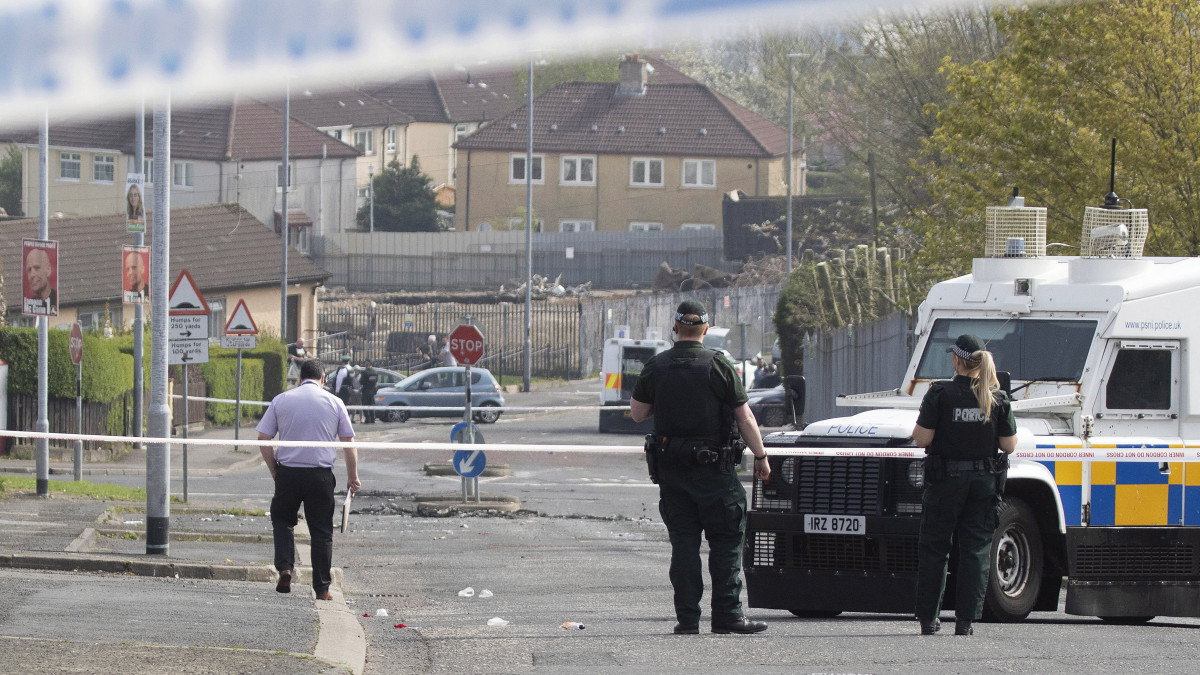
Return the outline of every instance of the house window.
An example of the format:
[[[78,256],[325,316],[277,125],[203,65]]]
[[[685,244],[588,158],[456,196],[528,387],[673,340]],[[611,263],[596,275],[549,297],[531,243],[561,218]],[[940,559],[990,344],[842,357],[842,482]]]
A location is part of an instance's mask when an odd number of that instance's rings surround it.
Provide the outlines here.
[[[563,156],[562,160],[561,185],[595,185],[595,156]]]
[[[715,230],[715,224],[697,223],[685,223],[681,225],[681,231],[711,231]]]
[[[290,241],[299,252],[308,254],[310,246],[310,227],[303,227],[291,228],[292,236]]]
[[[62,152],[60,155],[60,180],[64,180],[79,181],[81,173],[81,157],[79,153]]]
[[[524,231],[526,224],[525,218],[509,218],[509,231]],[[531,224],[531,228],[533,232],[543,232],[543,221],[539,218],[535,218]]]
[[[81,325],[82,331],[98,331],[103,330],[105,323],[105,308],[102,306],[80,308],[77,312],[77,319]],[[112,325],[118,329],[122,328],[122,318],[118,309],[115,308],[110,310],[110,318]]]
[[[387,144],[387,151],[393,153],[397,150],[397,129],[394,127],[389,127],[386,132]]]
[[[630,181],[632,186],[663,186],[663,159],[632,158],[631,163],[631,176]]]
[[[527,158],[525,154],[514,154],[510,156],[510,183],[526,183],[526,160]],[[540,155],[533,155],[531,177],[532,182],[538,184],[544,184],[543,166],[544,156]]]
[[[93,181],[113,183],[115,174],[115,159],[113,155],[104,155],[98,154],[93,156]]]
[[[595,223],[591,220],[562,220],[560,223],[560,232],[591,232],[595,231]]]
[[[210,310],[210,341],[215,337],[218,341],[220,336],[224,334],[224,329],[226,322],[225,297],[219,297],[217,298],[207,297],[205,298]]]
[[[282,163],[276,163],[276,175],[277,173],[276,187],[277,191],[281,191],[284,179]],[[293,185],[293,174],[294,164],[289,163],[286,178],[289,192]]]
[[[630,232],[661,232],[663,229],[663,224],[660,222],[639,222],[635,221],[630,223]]]
[[[150,158],[144,158],[142,162],[142,172],[144,176],[144,184],[148,186],[153,184],[153,160]],[[137,158],[132,158],[135,163]]]
[[[468,135],[468,128],[466,124],[457,124],[455,127],[455,142],[461,140]]]
[[[715,160],[684,159],[683,166],[682,186],[687,187],[693,187],[710,188],[715,187]]]
[[[373,130],[360,130],[354,132],[353,137],[355,146],[366,155],[375,155],[374,140],[374,135]]]
[[[194,187],[194,162],[181,162],[173,162],[173,169],[172,182],[173,186],[183,188],[190,188]]]

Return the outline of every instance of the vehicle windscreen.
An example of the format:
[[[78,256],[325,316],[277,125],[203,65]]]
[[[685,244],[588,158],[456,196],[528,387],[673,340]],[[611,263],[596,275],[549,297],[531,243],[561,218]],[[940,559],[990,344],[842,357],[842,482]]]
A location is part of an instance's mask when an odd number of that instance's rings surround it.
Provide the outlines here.
[[[711,331],[704,335],[702,343],[706,347],[712,349],[726,349],[726,334],[716,334]]]
[[[937,319],[934,324],[915,376],[921,379],[949,379],[954,373],[948,349],[961,334],[972,334],[981,337],[993,355],[997,370],[1010,372],[1012,381],[1055,381],[1078,382],[1096,333],[1097,322],[1093,320],[979,319]]]

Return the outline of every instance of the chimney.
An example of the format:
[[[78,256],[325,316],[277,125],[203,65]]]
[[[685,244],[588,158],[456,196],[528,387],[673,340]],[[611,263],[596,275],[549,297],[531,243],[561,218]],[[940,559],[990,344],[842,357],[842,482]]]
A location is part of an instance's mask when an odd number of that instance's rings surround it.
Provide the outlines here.
[[[646,63],[636,54],[627,54],[624,59],[619,65],[619,81],[616,94],[620,96],[644,95],[646,90],[647,74]]]

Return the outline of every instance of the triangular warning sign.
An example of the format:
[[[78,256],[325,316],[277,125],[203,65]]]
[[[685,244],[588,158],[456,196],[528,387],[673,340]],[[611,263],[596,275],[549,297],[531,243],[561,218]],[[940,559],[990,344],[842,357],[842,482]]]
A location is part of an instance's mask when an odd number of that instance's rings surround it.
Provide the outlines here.
[[[258,331],[257,327],[243,299],[239,300],[235,309],[225,327],[225,334],[242,335],[257,335]]]
[[[179,276],[174,283],[170,291],[168,303],[168,315],[206,315],[210,313],[210,308],[187,270],[182,270]]]

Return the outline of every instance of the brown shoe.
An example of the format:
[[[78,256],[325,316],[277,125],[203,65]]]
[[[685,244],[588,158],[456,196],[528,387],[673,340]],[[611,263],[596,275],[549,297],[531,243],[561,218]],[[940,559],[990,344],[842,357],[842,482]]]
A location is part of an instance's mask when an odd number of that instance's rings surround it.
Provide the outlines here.
[[[322,600],[331,601],[335,598],[327,591],[324,592],[320,592],[316,593],[316,600]]]
[[[291,589],[292,572],[290,570],[279,572],[279,578],[277,584],[276,591],[279,593],[290,593]]]

